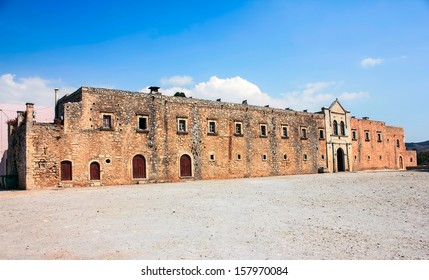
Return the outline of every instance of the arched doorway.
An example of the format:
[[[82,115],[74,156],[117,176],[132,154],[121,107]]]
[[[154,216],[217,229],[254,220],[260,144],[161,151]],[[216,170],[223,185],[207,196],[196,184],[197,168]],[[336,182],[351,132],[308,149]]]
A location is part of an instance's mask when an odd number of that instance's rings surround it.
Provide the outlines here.
[[[403,160],[402,156],[399,156],[399,167],[400,169],[404,169]]]
[[[192,175],[192,170],[191,159],[189,155],[184,154],[184,155],[181,156],[180,161],[180,177],[191,177]]]
[[[92,162],[90,165],[90,180],[100,180],[100,166],[98,162]]]
[[[72,163],[69,161],[62,161],[61,164],[61,181],[68,181],[72,180]]]
[[[337,171],[340,172],[341,172],[345,171],[345,167],[344,152],[342,148],[339,148],[337,151]]]
[[[132,164],[133,168],[133,179],[142,178],[146,178],[146,163],[145,158],[141,155],[138,155],[134,156]]]

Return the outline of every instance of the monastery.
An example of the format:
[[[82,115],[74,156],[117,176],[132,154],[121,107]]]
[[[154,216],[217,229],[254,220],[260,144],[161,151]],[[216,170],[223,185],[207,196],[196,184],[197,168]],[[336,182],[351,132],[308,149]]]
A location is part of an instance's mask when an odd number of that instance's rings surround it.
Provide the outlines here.
[[[415,151],[406,151],[404,140],[404,130],[399,127],[386,126],[384,122],[355,118],[336,100],[327,108],[315,113],[249,105],[245,101],[241,104],[164,95],[160,93],[158,87],[150,87],[150,92],[146,93],[87,87],[82,87],[75,92],[56,101],[54,123],[39,123],[34,121],[34,104],[27,103],[25,112],[17,111],[17,118],[8,124],[9,146],[7,160],[7,174],[17,175],[19,187],[23,189],[134,184],[188,180],[253,177],[298,174],[352,171],[380,169],[404,169],[417,163]]]

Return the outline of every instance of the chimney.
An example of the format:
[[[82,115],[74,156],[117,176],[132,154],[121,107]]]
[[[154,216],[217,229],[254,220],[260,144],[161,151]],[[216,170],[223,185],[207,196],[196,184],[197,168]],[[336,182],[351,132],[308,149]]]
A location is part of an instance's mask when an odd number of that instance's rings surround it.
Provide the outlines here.
[[[247,100],[243,100],[242,103],[243,105],[247,105],[247,103],[248,105]]]
[[[363,120],[369,120],[369,117],[363,117]]]
[[[17,111],[17,127],[19,127],[23,121],[24,119],[24,112],[22,111]]]
[[[26,103],[26,125],[27,127],[31,127],[33,125],[34,119],[34,103]]]
[[[59,89],[57,88],[54,89],[55,93],[55,97],[54,112],[54,119],[58,119],[58,107],[57,109],[58,101],[58,93]]]
[[[150,86],[149,88],[150,90],[150,94],[159,94],[158,89],[159,91],[160,87],[155,86]]]

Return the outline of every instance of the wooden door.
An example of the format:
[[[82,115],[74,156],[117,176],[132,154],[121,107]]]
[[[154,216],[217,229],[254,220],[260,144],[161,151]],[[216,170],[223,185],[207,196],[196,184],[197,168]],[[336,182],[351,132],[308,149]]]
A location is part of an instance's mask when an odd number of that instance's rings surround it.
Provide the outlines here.
[[[100,166],[98,162],[92,162],[90,165],[90,180],[100,180]]]
[[[180,159],[180,176],[183,177],[188,177],[192,176],[192,172],[191,159],[189,155],[182,155]]]
[[[69,161],[64,161],[62,162],[61,163],[61,181],[65,181],[72,180],[72,163]]]
[[[146,178],[146,165],[145,158],[141,155],[136,155],[133,159],[133,178]]]

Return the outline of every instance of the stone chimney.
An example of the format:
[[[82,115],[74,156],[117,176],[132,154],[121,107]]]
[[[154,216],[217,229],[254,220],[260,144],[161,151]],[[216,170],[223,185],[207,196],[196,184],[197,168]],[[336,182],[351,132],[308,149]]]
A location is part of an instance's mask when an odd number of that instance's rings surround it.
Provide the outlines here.
[[[31,127],[33,125],[34,119],[34,103],[26,103],[26,123],[27,127]]]
[[[55,94],[55,98],[54,111],[54,119],[58,119],[58,107],[57,109],[58,101],[58,93],[59,89],[57,88],[54,89]]]
[[[150,88],[149,86],[150,92],[150,94],[160,94],[159,91],[160,87],[155,86],[151,86]]]
[[[24,120],[24,113],[26,112],[21,111],[17,111],[17,127],[19,127]]]

